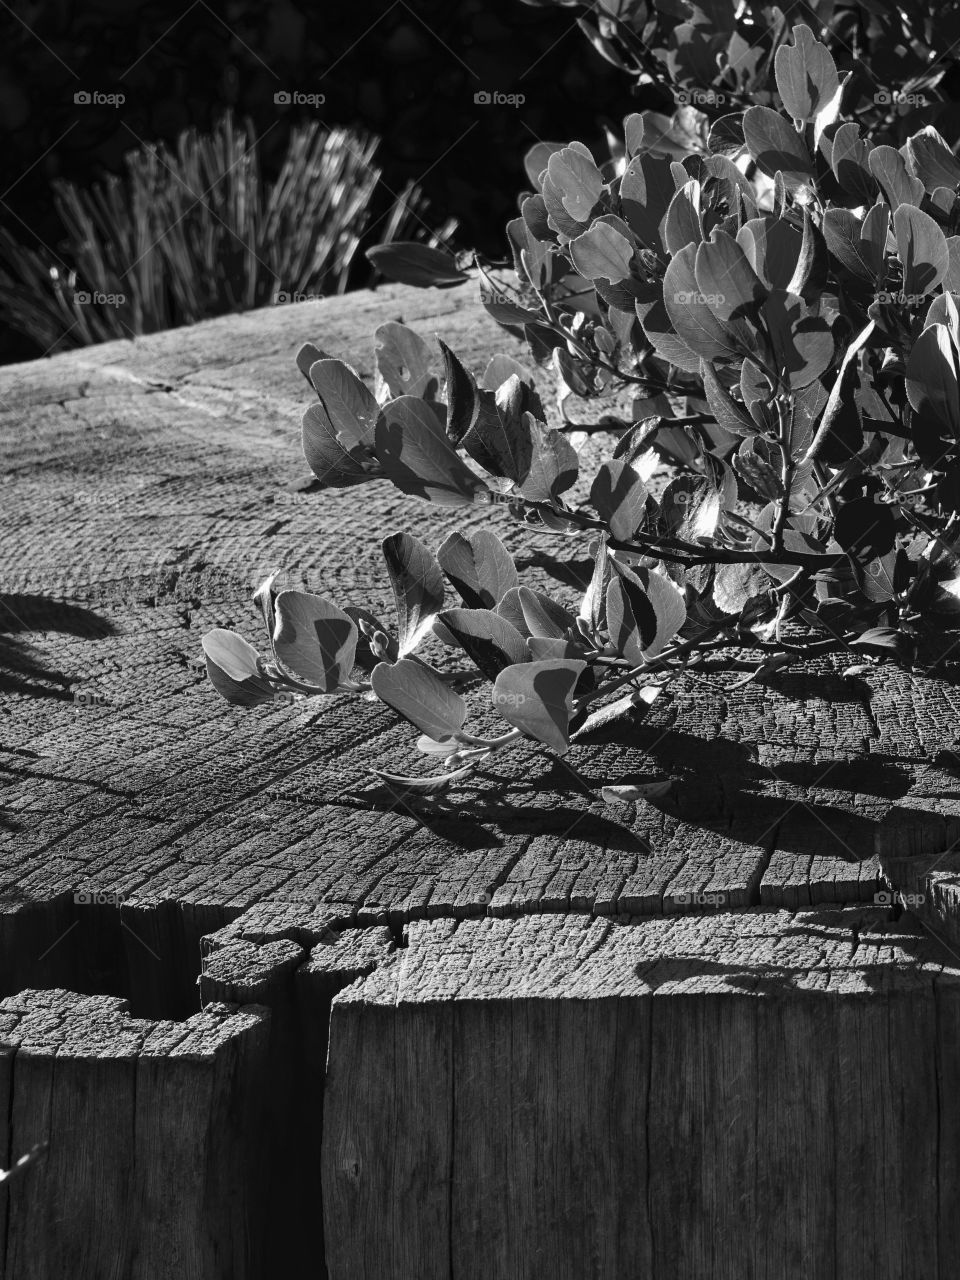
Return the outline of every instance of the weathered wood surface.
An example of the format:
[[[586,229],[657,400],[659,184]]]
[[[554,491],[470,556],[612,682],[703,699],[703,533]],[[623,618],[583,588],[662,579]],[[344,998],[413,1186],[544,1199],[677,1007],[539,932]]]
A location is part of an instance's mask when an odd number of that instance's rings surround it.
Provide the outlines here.
[[[0,1186],[0,1274],[7,1280],[62,1280],[63,1276],[142,1280],[250,1280],[263,1274],[258,1219],[264,1182],[258,1120],[268,1029],[267,1010],[212,1003],[183,1023],[132,1019],[119,999],[47,990],[25,992],[0,1002],[0,1111],[7,1119],[0,1131],[0,1168],[42,1143],[41,1155],[20,1176]]]
[[[384,483],[343,493],[303,494],[310,477],[298,447],[299,414],[310,395],[292,361],[297,344],[309,338],[371,372],[371,331],[384,319],[401,317],[428,336],[438,329],[474,370],[512,343],[479,311],[471,285],[444,293],[400,289],[264,311],[0,370],[4,486],[0,518],[3,815],[2,894],[7,943],[20,962],[6,987],[59,980],[69,967],[71,942],[57,945],[38,969],[31,964],[81,914],[70,903],[78,888],[124,895],[122,940],[149,1008],[162,998],[136,934],[169,969],[186,952],[193,975],[198,938],[257,901],[351,903],[359,921],[538,910],[655,913],[702,908],[703,893],[727,907],[869,900],[881,886],[873,846],[892,807],[903,825],[942,829],[957,800],[930,798],[929,761],[957,732],[957,693],[951,686],[885,668],[861,680],[841,679],[842,657],[788,670],[768,683],[729,690],[735,672],[677,686],[631,740],[580,747],[572,758],[595,786],[655,770],[676,776],[679,787],[667,803],[601,812],[532,749],[504,760],[505,786],[483,789],[462,806],[455,825],[361,808],[350,793],[367,783],[370,763],[410,763],[412,737],[384,707],[342,699],[243,713],[215,697],[198,666],[200,634],[211,625],[233,625],[260,641],[249,592],[265,572],[279,565],[298,583],[391,613],[377,538],[401,527],[437,543],[463,516],[405,499]],[[548,575],[538,542],[505,521],[499,528],[530,581],[561,592],[574,590]],[[588,567],[577,543],[570,550],[574,574]],[[470,527],[489,519],[480,511],[465,516]]]
[[[297,439],[307,392],[292,355],[309,338],[370,374],[372,329],[391,317],[443,336],[477,372],[494,350],[517,350],[476,307],[472,286],[438,294],[397,289],[251,314],[0,371],[3,482],[0,527],[0,993],[59,986],[102,995],[92,1000],[40,990],[14,999],[0,1034],[0,1078],[14,1093],[11,1160],[45,1132],[46,1119],[19,1122],[18,1096],[53,1115],[91,1062],[84,1114],[99,1115],[117,1090],[144,1116],[91,1194],[122,1218],[140,1173],[129,1144],[184,1124],[184,1076],[163,1074],[164,1053],[199,1017],[200,999],[248,1005],[256,1023],[240,1037],[264,1105],[251,1125],[271,1175],[251,1228],[276,1274],[323,1274],[319,1202],[324,1199],[333,1275],[450,1275],[510,1272],[523,1239],[552,1260],[536,1274],[622,1276],[609,1241],[626,1240],[641,1275],[945,1276],[955,1252],[957,1121],[949,1081],[957,1060],[956,977],[929,931],[960,951],[950,862],[928,875],[930,909],[912,922],[868,905],[888,878],[906,893],[960,833],[960,785],[937,757],[958,735],[956,688],[882,666],[865,679],[842,678],[843,657],[824,659],[738,689],[723,670],[676,686],[633,733],[577,748],[571,759],[594,787],[657,771],[678,782],[664,803],[599,810],[533,749],[502,759],[502,785],[483,784],[450,819],[368,809],[355,798],[372,764],[412,762],[412,735],[382,706],[342,699],[240,713],[213,695],[198,664],[202,631],[223,624],[261,641],[249,593],[270,569],[285,568],[289,581],[391,614],[377,539],[406,528],[433,545],[462,520],[378,485],[344,494],[311,494]],[[31,1241],[96,1156],[66,1140],[50,1183],[29,1168],[11,1187],[20,1239]],[[498,527],[528,581],[563,595],[589,567],[583,545],[558,581],[544,559],[557,546],[504,523]],[[196,1182],[215,1168],[248,1171],[237,1201],[255,1196],[257,1171],[230,1145],[204,1153],[200,1147],[170,1152]],[[141,1201],[160,1215],[150,1255],[187,1256],[163,1189],[150,1184]],[[37,1067],[17,1026],[42,1026],[51,1000],[71,1007],[67,1040],[49,1040]],[[369,1214],[391,1187],[402,1201],[423,1192],[406,1226],[389,1215],[365,1245]],[[498,1214],[478,1193],[516,1160],[522,1195]],[[194,1251],[243,1273],[244,1263],[196,1229]],[[61,1239],[54,1228],[36,1275],[53,1274]],[[189,1103],[218,1125],[216,1088]],[[69,1258],[98,1258],[61,1226]],[[347,1158],[358,1148],[380,1153],[381,1168]],[[140,1045],[159,1045],[147,1071]]]
[[[955,1274],[960,1238],[960,1100],[953,1085],[960,1047],[960,970],[909,916],[893,924],[881,909],[848,907],[791,913],[757,909],[713,916],[607,921],[571,916],[424,922],[410,926],[409,944],[333,1000],[326,1092],[323,1172],[328,1264],[332,1280],[470,1279],[653,1277],[675,1280],[945,1280]]]

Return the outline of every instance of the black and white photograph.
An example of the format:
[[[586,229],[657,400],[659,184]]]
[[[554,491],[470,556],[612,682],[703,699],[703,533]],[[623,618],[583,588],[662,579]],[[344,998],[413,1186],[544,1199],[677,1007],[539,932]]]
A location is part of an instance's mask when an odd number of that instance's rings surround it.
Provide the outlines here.
[[[960,0],[356,0],[0,0],[0,1280],[955,1280],[960,1274]]]

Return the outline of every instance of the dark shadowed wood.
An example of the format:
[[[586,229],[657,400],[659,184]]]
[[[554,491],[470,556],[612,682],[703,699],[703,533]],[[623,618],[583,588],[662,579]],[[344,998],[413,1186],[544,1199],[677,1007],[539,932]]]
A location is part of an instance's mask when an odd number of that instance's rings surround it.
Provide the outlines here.
[[[323,1157],[328,1261],[335,1279],[420,1275],[497,1280],[529,1275],[567,1277],[641,1275],[739,1280],[748,1277],[896,1280],[952,1275],[960,1230],[951,1200],[957,1195],[960,1104],[949,1084],[960,1030],[960,968],[912,922],[892,923],[883,910],[849,908],[611,922],[568,916],[426,922],[411,926],[409,946],[335,998],[332,1013]]]
[[[122,1000],[52,990],[26,991],[0,1002],[0,1101],[10,1121],[3,1141],[14,1158],[41,1142],[46,1146],[40,1159],[0,1189],[0,1220],[4,1225],[0,1273],[8,1280],[51,1280],[65,1276],[124,1276],[134,1280],[235,1278],[260,1276],[259,1232],[253,1228],[259,1188],[258,1107],[266,1045],[266,1011],[214,1004],[182,1024],[130,1018]]]

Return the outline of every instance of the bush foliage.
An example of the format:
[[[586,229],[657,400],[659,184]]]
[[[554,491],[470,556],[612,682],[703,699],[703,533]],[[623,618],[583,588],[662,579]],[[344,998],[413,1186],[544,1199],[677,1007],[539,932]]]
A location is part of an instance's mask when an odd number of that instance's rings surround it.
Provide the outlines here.
[[[874,139],[878,104],[864,108],[829,47],[801,24],[772,51],[755,49],[736,91],[753,105],[712,116],[685,104],[668,120],[654,112],[630,115],[611,158],[598,161],[583,144],[537,144],[526,159],[532,190],[507,228],[514,276],[479,265],[485,309],[509,332],[525,340],[538,366],[562,389],[559,421],[551,427],[535,380],[509,355],[496,356],[478,381],[441,340],[436,352],[402,324],[377,329],[374,391],[344,362],[308,344],[298,361],[316,396],[303,418],[303,453],[322,486],[346,487],[386,480],[405,494],[444,505],[483,504],[591,550],[596,566],[577,613],[521,582],[511,557],[493,532],[449,536],[435,554],[407,533],[383,543],[399,619],[394,633],[371,614],[266,583],[259,596],[273,645],[268,661],[232,632],[212,632],[205,641],[210,677],[224,697],[246,705],[272,700],[282,689],[311,694],[368,689],[421,730],[420,749],[444,757],[444,771],[427,781],[383,774],[394,787],[438,790],[464,778],[491,755],[524,738],[562,755],[578,736],[622,713],[643,714],[665,682],[715,650],[758,650],[756,676],[823,649],[850,649],[861,664],[881,657],[912,664],[925,637],[960,614],[960,160],[931,124],[918,129],[898,148]],[[617,423],[613,453],[585,478],[567,410],[570,398],[603,398],[627,388],[634,412]],[[378,264],[402,280],[447,285],[466,278],[461,263],[440,251],[407,244],[379,251]],[[471,675],[491,681],[493,706],[511,731],[482,739],[466,730],[467,705],[454,686]],[[693,33],[673,32],[678,76],[726,66],[714,36],[709,59]],[[469,658],[467,672],[442,674],[416,653],[432,635]],[[674,474],[655,496],[653,475],[666,459]],[[590,481],[587,502],[569,498],[577,481]],[[446,608],[444,577],[463,603]],[[635,798],[641,791],[620,788],[607,799]]]

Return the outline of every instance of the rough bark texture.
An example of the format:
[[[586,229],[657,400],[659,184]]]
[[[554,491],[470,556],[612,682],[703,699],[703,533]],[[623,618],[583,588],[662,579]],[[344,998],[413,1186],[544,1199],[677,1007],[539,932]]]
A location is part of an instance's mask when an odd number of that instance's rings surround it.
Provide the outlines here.
[[[958,698],[953,687],[883,667],[865,681],[840,678],[840,658],[787,670],[768,683],[727,691],[724,673],[676,688],[634,733],[576,749],[574,762],[595,785],[655,771],[674,774],[679,786],[664,804],[601,814],[540,754],[520,751],[504,763],[506,786],[470,797],[456,826],[362,808],[352,793],[368,784],[370,763],[410,764],[411,736],[384,707],[339,698],[247,713],[226,707],[209,688],[199,664],[199,636],[211,625],[232,625],[260,640],[248,593],[267,570],[283,566],[292,581],[391,614],[377,538],[401,527],[436,543],[463,517],[404,498],[385,483],[345,492],[303,493],[310,477],[298,447],[298,415],[311,396],[292,361],[299,341],[311,339],[370,373],[372,329],[387,318],[401,317],[428,336],[437,329],[476,371],[494,350],[518,348],[481,313],[468,287],[443,293],[393,290],[259,312],[0,371],[0,402],[6,485],[0,517],[5,795],[4,903],[16,912],[63,896],[50,942],[75,918],[68,898],[78,888],[125,895],[125,920],[171,968],[175,956],[254,902],[352,902],[361,921],[431,915],[576,909],[657,913],[698,906],[689,896],[723,893],[728,906],[870,899],[880,887],[873,843],[892,806],[905,828],[944,827],[928,764],[954,733]],[[531,581],[564,594],[587,552],[573,544],[567,571],[549,569],[544,557],[556,541],[538,542],[505,521],[499,528]],[[155,1012],[163,991],[149,991],[148,954],[126,935],[136,982]],[[50,953],[46,982],[67,966],[69,945]],[[9,990],[35,980],[29,968],[12,976]],[[490,518],[478,511],[465,517],[472,527]]]
[[[464,516],[421,504],[382,484],[343,493],[309,493],[298,420],[311,395],[293,363],[297,346],[309,339],[370,375],[373,328],[400,317],[428,337],[436,329],[477,373],[496,350],[524,354],[479,311],[472,287],[438,293],[399,289],[269,310],[0,371],[4,490],[0,511],[0,996],[0,1111],[10,1095],[0,1168],[50,1134],[53,1163],[31,1165],[9,1182],[5,1280],[56,1274],[61,1255],[81,1274],[164,1275],[172,1258],[186,1275],[323,1274],[322,1199],[332,1277],[485,1275],[946,1277],[955,1253],[957,980],[932,932],[958,951],[956,867],[942,856],[960,833],[957,780],[939,754],[955,740],[959,696],[954,686],[880,666],[866,679],[841,676],[846,659],[827,657],[741,688],[720,668],[669,690],[642,724],[578,746],[570,757],[592,787],[667,772],[677,784],[662,802],[601,810],[532,748],[502,757],[502,785],[483,784],[447,816],[366,804],[370,765],[410,766],[414,734],[381,705],[339,698],[245,712],[227,707],[205,682],[198,640],[210,626],[232,626],[262,642],[249,594],[267,572],[390,617],[393,609],[377,541],[404,528],[435,546]],[[527,581],[571,600],[591,566],[583,546],[541,542],[505,520],[497,526]],[[63,1191],[121,1231],[125,1253],[110,1255],[61,1209]],[[218,1178],[237,1204],[259,1205],[221,1248]],[[222,1111],[254,1088],[260,1105],[242,1135]],[[886,889],[877,857],[917,919],[873,898]],[[155,1234],[135,1252],[132,1196]],[[120,1100],[122,1142],[94,1126]],[[182,1197],[208,1197],[202,1218],[178,1218]],[[486,690],[473,696],[476,715],[490,715]]]
[[[892,924],[874,907],[785,913],[764,911],[631,922],[550,916],[520,920],[435,921],[411,926],[409,946],[335,998],[332,1012],[323,1158],[328,1265],[335,1280],[365,1277],[510,1280],[517,1276],[727,1278],[919,1280],[953,1275],[960,1233],[956,1215],[960,1105],[951,1086],[960,1032],[960,974],[914,923]]]
[[[0,1187],[0,1274],[7,1280],[58,1280],[65,1276],[246,1280],[262,1275],[261,1233],[257,1227],[262,1173],[257,1114],[268,1028],[267,1010],[213,1004],[181,1024],[132,1019],[119,999],[54,990],[23,992],[0,1003],[0,1109],[9,1120],[0,1139],[0,1162],[5,1166],[38,1143],[44,1146],[37,1160],[21,1175]]]

